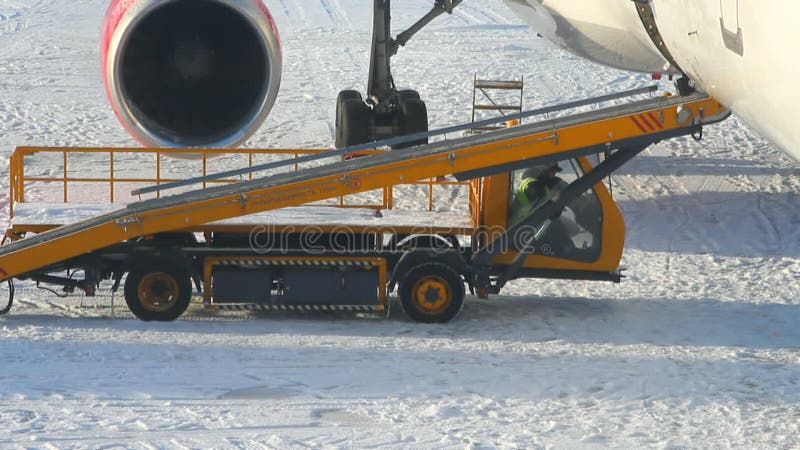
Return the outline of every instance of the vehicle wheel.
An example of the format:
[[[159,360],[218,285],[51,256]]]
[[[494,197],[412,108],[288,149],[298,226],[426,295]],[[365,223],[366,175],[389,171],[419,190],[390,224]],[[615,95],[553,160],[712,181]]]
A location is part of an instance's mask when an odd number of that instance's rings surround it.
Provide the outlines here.
[[[358,98],[351,98],[343,101],[341,109],[341,119],[336,130],[336,140],[335,144],[337,148],[344,148],[369,142],[369,130],[372,111],[363,101]]]
[[[405,101],[411,99],[421,100],[420,99],[420,95],[417,91],[413,90],[402,90],[398,92],[399,103],[401,104]]]
[[[132,270],[127,277],[124,290],[126,302],[133,314],[138,318],[145,321],[173,321],[182,315],[190,305],[192,291],[191,278],[186,271],[178,267],[173,262],[165,261],[157,261],[155,262]]]
[[[456,317],[463,307],[465,291],[463,282],[459,274],[448,265],[436,262],[426,262],[412,268],[403,276],[400,285],[400,299],[404,310],[409,317],[418,322],[429,323],[445,323]]]
[[[388,247],[397,250],[405,252],[417,249],[422,249],[445,250],[459,247],[459,243],[456,237],[452,235],[447,235],[443,236],[439,235],[393,235],[389,242]]]
[[[0,315],[5,315],[10,311],[13,306],[14,297],[15,293],[15,287],[12,279],[5,280],[7,281],[0,282],[0,286],[6,285],[7,286],[6,290],[0,287],[0,302],[5,302],[5,306],[0,309]]]
[[[343,105],[347,100],[356,99],[360,101],[362,100],[362,96],[358,91],[352,90],[344,90],[339,93],[337,97],[336,106],[335,126],[337,130],[340,128],[342,121]]]
[[[402,101],[398,115],[399,123],[398,130],[398,135],[401,136],[418,133],[424,133],[428,131],[428,123],[427,108],[424,102],[417,98],[407,98]],[[405,148],[427,144],[429,139],[424,138],[418,140],[405,143],[395,146],[395,148]]]

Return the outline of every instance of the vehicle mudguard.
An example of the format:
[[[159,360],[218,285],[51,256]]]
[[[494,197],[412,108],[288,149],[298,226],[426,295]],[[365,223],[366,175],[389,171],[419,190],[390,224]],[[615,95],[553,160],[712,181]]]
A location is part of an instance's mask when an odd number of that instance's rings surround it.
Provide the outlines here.
[[[465,258],[458,252],[454,250],[445,250],[447,251],[428,249],[413,249],[403,254],[395,266],[388,285],[388,292],[392,292],[395,288],[399,280],[412,268],[422,263],[434,261],[444,264],[452,268],[462,275],[468,275],[471,270],[469,265]]]

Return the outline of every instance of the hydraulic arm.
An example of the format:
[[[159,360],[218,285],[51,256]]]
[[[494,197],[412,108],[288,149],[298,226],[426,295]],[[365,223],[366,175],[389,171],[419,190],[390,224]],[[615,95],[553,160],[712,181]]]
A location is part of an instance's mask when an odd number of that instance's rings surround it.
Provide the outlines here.
[[[412,37],[435,19],[445,13],[451,14],[454,8],[464,0],[437,0],[432,10],[405,31],[399,34],[395,38],[391,38],[391,0],[374,0],[373,31],[369,78],[367,94],[370,101],[377,105],[393,95],[398,94],[391,73],[391,58],[397,54],[400,47],[405,46]]]

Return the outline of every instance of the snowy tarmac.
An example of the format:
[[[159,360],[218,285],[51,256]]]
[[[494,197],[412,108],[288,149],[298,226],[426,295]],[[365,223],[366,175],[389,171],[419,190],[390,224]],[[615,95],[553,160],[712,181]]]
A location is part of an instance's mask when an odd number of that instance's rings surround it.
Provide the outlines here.
[[[621,285],[537,280],[513,282],[500,297],[485,301],[469,296],[463,313],[451,324],[431,326],[409,322],[395,302],[388,320],[361,318],[346,314],[217,314],[194,307],[178,323],[156,324],[136,321],[117,296],[113,316],[109,299],[62,298],[22,285],[13,311],[0,319],[0,448],[518,448],[675,447],[797,448],[800,442],[800,166],[734,118],[707,130],[701,143],[685,137],[653,146],[614,177],[614,193],[627,220],[626,279]],[[106,2],[97,0],[0,0],[0,185],[8,186],[8,157],[16,145],[134,146],[107,106],[99,68],[99,29]],[[597,66],[560,51],[528,30],[499,0],[467,0],[453,15],[438,20],[405,47],[394,63],[397,84],[418,89],[427,101],[433,128],[469,121],[474,73],[487,78],[526,78],[526,109],[647,85],[650,78]],[[267,0],[281,31],[285,51],[284,84],[274,111],[248,147],[327,147],[333,142],[334,101],[339,90],[365,85],[371,17],[363,0]],[[410,0],[394,4],[397,29],[427,12],[428,0]],[[7,211],[8,190],[1,188],[0,208]],[[47,198],[45,187],[33,188],[29,196]]]

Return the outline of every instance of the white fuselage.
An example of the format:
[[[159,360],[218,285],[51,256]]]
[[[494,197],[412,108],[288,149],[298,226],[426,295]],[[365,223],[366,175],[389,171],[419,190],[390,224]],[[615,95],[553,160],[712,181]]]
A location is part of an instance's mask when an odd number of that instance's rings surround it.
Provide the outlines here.
[[[650,0],[658,29],[668,50],[679,67],[695,82],[697,87],[726,105],[761,134],[778,145],[794,158],[800,162],[800,85],[795,79],[800,73],[800,63],[797,58],[796,43],[800,42],[800,2],[775,0]],[[505,0],[510,7],[544,37],[586,58],[618,68],[646,72],[662,72],[670,70],[669,64],[648,35],[636,9],[636,3],[630,0]]]

